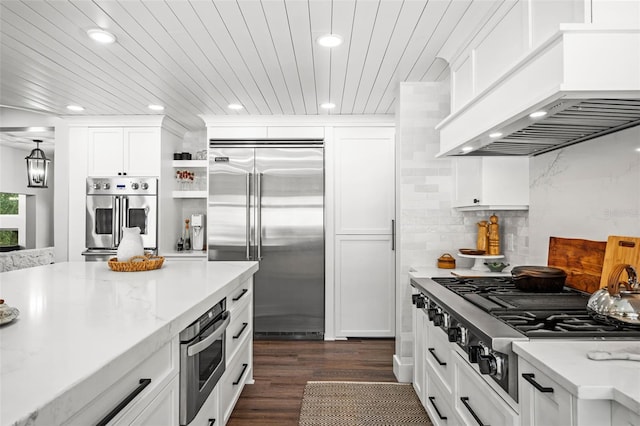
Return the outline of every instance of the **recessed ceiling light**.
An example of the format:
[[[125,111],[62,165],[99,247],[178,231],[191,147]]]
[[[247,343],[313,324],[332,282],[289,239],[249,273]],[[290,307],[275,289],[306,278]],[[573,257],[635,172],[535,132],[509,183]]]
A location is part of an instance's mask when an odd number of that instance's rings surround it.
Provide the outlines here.
[[[239,110],[243,109],[243,106],[240,104],[233,103],[228,105],[228,108],[234,110]]]
[[[77,105],[67,105],[67,107],[66,108],[71,111],[79,112],[84,110],[85,109],[81,106]]]
[[[489,137],[492,138],[498,138],[502,136],[503,134],[500,132],[496,132],[489,134]]]
[[[530,118],[539,118],[544,116],[548,113],[546,111],[542,110],[534,112],[529,115]]]
[[[336,105],[333,103],[328,102],[320,104],[320,107],[324,109],[331,109],[335,108]]]
[[[465,152],[469,152],[473,150],[473,147],[469,146],[466,146],[462,148],[462,151]]]
[[[155,111],[160,111],[164,110],[164,106],[163,105],[155,104],[150,104],[149,103],[148,108]]]
[[[342,44],[343,40],[343,39],[340,35],[334,34],[327,34],[317,38],[316,41],[318,44],[324,47],[336,47]]]
[[[101,29],[91,29],[86,32],[94,41],[104,44],[110,44],[116,42],[116,36],[111,33],[105,30]]]

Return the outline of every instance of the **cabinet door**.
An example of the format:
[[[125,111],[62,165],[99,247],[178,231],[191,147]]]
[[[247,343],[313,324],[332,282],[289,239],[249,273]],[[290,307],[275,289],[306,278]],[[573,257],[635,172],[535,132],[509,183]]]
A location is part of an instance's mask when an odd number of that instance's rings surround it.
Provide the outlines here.
[[[454,176],[454,199],[452,205],[454,207],[475,205],[480,203],[482,196],[482,158],[460,158],[454,160],[453,168]]]
[[[134,426],[142,425],[155,426],[172,426],[179,423],[179,375],[176,374],[169,384],[156,396],[132,422],[122,423]]]
[[[124,142],[123,171],[132,176],[159,176],[161,160],[160,129],[147,127],[139,128],[124,128]]]
[[[335,212],[336,234],[392,234],[392,220],[395,216],[395,145],[394,130],[390,128],[366,128],[340,128],[335,130]]]
[[[426,336],[425,322],[426,316],[425,312],[419,308],[414,308],[414,347],[413,358],[414,362],[413,371],[413,385],[415,392],[421,401],[425,406],[425,398],[426,390],[424,356]]]
[[[336,295],[336,337],[392,337],[395,333],[395,313],[394,306],[395,300],[394,259],[391,235],[338,235],[336,239],[336,264],[335,273]]]
[[[89,137],[88,157],[87,166],[88,176],[117,176],[118,172],[122,172],[123,156],[123,129],[118,127],[108,127],[106,128],[90,128],[88,133]]]

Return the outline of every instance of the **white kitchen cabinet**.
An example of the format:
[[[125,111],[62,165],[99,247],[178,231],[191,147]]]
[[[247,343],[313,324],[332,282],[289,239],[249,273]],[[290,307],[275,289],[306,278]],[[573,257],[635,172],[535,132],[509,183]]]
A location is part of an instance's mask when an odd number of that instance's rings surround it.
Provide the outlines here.
[[[102,378],[97,377],[93,378],[98,386],[108,379],[110,383],[103,389],[93,387],[91,391],[96,393],[96,398],[89,403],[62,424],[66,425],[97,424],[116,408],[119,404],[129,396],[133,395],[136,390],[141,389],[126,406],[122,407],[113,417],[109,425],[128,425],[132,424],[149,425],[174,425],[178,423],[179,398],[178,394],[179,352],[177,337],[121,377],[115,378],[109,376]],[[156,421],[158,412],[163,413],[162,422]],[[151,380],[145,385],[145,380]],[[168,416],[165,420],[164,415]]]
[[[336,235],[335,240],[336,247],[335,272],[336,300],[336,337],[391,337],[395,335],[394,284],[394,258],[391,235]]]
[[[432,422],[436,426],[441,426],[454,425],[458,424],[452,406],[452,396],[450,392],[443,387],[441,382],[437,379],[429,379],[427,386],[426,401],[423,404]],[[427,377],[433,378],[434,374],[431,367],[427,364],[425,374],[426,372]]]
[[[635,426],[640,425],[640,414],[634,412],[620,404],[616,402],[612,402],[612,413],[611,426]]]
[[[216,386],[202,406],[199,411],[189,425],[190,426],[217,426],[222,425],[219,410],[219,390],[220,386]]]
[[[251,361],[252,353],[251,351],[252,339],[248,334],[242,342],[235,356],[231,360],[227,360],[227,368],[218,385],[219,389],[219,409],[224,425],[228,422],[234,407],[245,385],[252,376],[252,365]]]
[[[613,413],[613,419],[609,400],[582,400],[573,395],[556,381],[519,356],[518,361],[518,387],[522,426],[546,425],[551,426],[605,426],[621,420],[623,425],[636,423],[624,423],[625,412],[621,410]],[[629,415],[626,419],[633,419]]]
[[[427,335],[426,323],[428,318],[424,310],[420,308],[413,309],[414,329],[414,348],[413,357],[414,361],[413,372],[413,386],[416,393],[423,405],[426,405],[425,397],[427,393],[425,378],[425,363],[424,356],[425,346],[428,340]]]
[[[393,234],[392,222],[395,218],[395,148],[394,128],[340,128],[335,130],[334,138],[335,142],[334,164],[335,176],[335,234]]]
[[[504,157],[481,157],[455,158],[453,162],[454,184],[454,198],[451,206],[462,210],[527,210],[529,203],[529,157]]]
[[[161,167],[160,147],[161,141],[159,127],[96,127],[88,130],[89,141],[87,168],[88,176],[116,176],[120,175],[137,176],[159,176]]]
[[[482,424],[487,425],[520,426],[520,420],[518,413],[511,408],[498,394],[486,391],[486,383],[480,376],[457,352],[453,352],[452,360],[455,370],[454,375],[455,379],[454,406],[455,416],[458,420],[452,423],[469,425]],[[536,423],[536,425],[549,425],[545,423]]]

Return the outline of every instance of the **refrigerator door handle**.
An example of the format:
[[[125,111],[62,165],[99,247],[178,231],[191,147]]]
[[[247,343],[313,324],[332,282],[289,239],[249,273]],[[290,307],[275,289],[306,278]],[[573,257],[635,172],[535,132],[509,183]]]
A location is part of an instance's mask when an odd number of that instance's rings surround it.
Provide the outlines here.
[[[246,231],[245,235],[246,249],[246,259],[251,260],[250,244],[251,224],[251,211],[250,186],[252,175],[251,173],[247,173],[246,178]]]
[[[391,238],[391,245],[392,243],[391,250],[394,251],[395,251],[395,244],[396,232],[395,221],[393,218],[391,221],[391,229],[392,233]]]
[[[257,214],[256,217],[256,235],[257,257],[258,261],[262,260],[261,251],[262,246],[261,235],[261,212],[261,199],[262,173],[257,173],[256,196],[256,210]]]
[[[120,196],[113,196],[112,213],[112,228],[113,246],[118,248],[120,240],[121,214],[120,216]]]

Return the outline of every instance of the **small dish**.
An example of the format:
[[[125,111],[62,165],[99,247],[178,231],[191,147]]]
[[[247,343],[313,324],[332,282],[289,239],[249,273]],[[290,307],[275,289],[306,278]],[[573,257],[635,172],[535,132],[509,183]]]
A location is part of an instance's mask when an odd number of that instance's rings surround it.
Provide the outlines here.
[[[8,323],[12,321],[19,316],[19,311],[17,308],[11,307],[3,303],[5,301],[0,298],[0,324]]]
[[[500,272],[509,265],[502,262],[484,262],[484,264],[488,267],[491,272]]]
[[[459,251],[461,254],[470,255],[483,255],[487,252],[485,250],[481,250],[473,249],[461,248],[463,249],[459,249]]]

